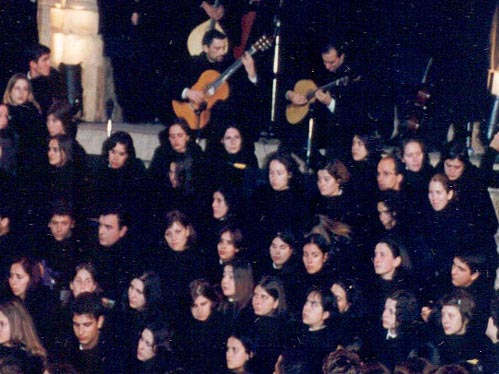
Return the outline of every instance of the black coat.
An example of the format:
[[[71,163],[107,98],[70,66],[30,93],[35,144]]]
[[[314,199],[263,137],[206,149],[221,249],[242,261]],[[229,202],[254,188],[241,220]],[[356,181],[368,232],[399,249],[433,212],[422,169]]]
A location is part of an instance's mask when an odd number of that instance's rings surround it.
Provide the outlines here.
[[[256,191],[252,199],[252,214],[247,226],[251,233],[251,237],[254,242],[254,248],[260,250],[269,246],[275,234],[285,230],[291,230],[297,237],[301,237],[307,217],[307,199],[304,193],[300,190],[292,187],[283,191],[276,191],[269,186],[266,186]]]
[[[129,159],[121,169],[113,169],[109,167],[107,155],[106,157],[102,157],[92,177],[93,181],[92,186],[92,217],[99,217],[100,209],[108,204],[113,203],[118,203],[125,207],[130,213],[134,222],[142,222],[147,210],[146,201],[146,169],[142,161],[138,159]]]
[[[215,374],[222,373],[226,367],[226,362],[225,353],[227,340],[230,334],[229,328],[224,317],[218,311],[213,311],[208,320],[203,322],[196,320],[190,315],[187,319],[174,337],[175,345],[175,350],[183,366],[189,373],[196,374]]]
[[[247,319],[243,320],[239,319],[239,328],[252,339],[255,345],[255,356],[252,362],[251,370],[257,373],[271,373],[279,355],[290,339],[290,324],[286,315],[264,316],[258,316],[254,314]]]

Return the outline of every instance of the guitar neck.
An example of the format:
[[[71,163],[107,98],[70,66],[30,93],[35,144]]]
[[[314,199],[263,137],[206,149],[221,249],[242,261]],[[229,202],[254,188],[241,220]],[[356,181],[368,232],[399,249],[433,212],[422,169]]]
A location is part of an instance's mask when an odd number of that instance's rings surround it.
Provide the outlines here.
[[[331,87],[338,86],[343,83],[347,80],[347,76],[344,76],[315,89],[308,92],[307,91],[306,97],[307,101],[311,100],[315,95],[315,93],[319,90],[326,91],[330,89]]]
[[[225,70],[208,88],[208,90],[211,89],[216,89],[223,83],[231,77],[242,65],[242,57],[240,57]],[[252,46],[247,52],[251,55],[253,55],[257,50],[256,48]]]
[[[212,18],[210,20],[209,26],[207,31],[214,29],[216,21]],[[220,0],[216,0],[213,5],[214,8],[218,8],[220,5]]]

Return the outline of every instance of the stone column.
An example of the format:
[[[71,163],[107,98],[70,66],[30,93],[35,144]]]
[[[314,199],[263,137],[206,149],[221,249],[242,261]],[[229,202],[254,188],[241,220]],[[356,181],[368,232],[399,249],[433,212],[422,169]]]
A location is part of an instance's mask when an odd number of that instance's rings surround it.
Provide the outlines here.
[[[51,59],[53,66],[58,67],[61,62],[74,65],[81,64],[82,70],[83,106],[82,119],[89,122],[98,121],[104,121],[105,117],[104,101],[105,93],[105,74],[102,39],[98,32],[98,10],[96,0],[40,0],[38,7],[38,24],[41,43],[51,47]]]

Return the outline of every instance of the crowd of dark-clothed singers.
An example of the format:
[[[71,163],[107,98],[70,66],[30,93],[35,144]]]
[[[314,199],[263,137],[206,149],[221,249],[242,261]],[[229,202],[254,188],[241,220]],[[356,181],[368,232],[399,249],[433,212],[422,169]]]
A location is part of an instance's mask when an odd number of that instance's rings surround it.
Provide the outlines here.
[[[408,135],[392,153],[383,153],[382,141],[366,120],[365,102],[357,96],[363,80],[344,60],[348,57],[340,45],[328,41],[320,51],[322,83],[347,76],[350,82],[336,96],[321,88],[314,93],[318,103],[313,114],[331,123],[319,140],[327,155],[314,154],[313,174],[302,173],[289,143],[267,157],[264,167],[259,167],[249,126],[260,90],[267,82],[250,54],[242,55],[242,67],[231,83],[241,90],[212,111],[206,152],[198,145],[192,127],[183,117],[169,121],[148,169],[136,155],[132,137],[127,132],[114,132],[103,144],[101,157],[90,157],[77,141],[72,107],[64,100],[65,84],[50,66],[50,49],[36,44],[27,51],[29,74],[17,73],[9,79],[0,108],[0,307],[0,372],[27,373],[254,373],[499,373],[499,297],[493,289],[498,259],[495,237],[499,223],[487,188],[499,186],[493,165],[499,149],[499,134],[493,137],[477,167],[470,162],[468,148],[461,138],[444,145],[438,164],[432,166],[423,139]],[[182,102],[202,102],[206,93],[192,87],[201,72],[209,67],[222,72],[232,61],[226,54],[227,37],[211,30],[202,38],[203,54],[188,60],[183,73],[170,82],[170,97]],[[288,86],[284,100],[303,105],[303,94]],[[135,64],[115,54],[113,63]],[[132,9],[130,22],[140,24]],[[205,4],[206,13],[218,11]],[[106,41],[118,43],[134,39]]]

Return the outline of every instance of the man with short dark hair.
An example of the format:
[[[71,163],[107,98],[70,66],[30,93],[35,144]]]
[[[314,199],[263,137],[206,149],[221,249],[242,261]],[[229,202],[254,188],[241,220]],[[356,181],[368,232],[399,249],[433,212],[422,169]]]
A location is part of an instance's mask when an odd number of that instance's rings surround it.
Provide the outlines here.
[[[355,71],[351,64],[347,63],[347,43],[342,41],[331,38],[321,49],[322,67],[318,67],[312,70],[314,83],[320,88],[315,91],[314,96],[317,104],[311,104],[307,117],[301,121],[306,121],[311,117],[316,118],[316,127],[314,131],[313,145],[317,148],[326,148],[328,157],[332,158],[345,159],[350,153],[353,136],[366,128],[368,121],[365,98],[361,97],[361,87],[364,83],[360,74]],[[286,99],[297,107],[310,103],[311,98],[306,97],[307,93],[294,88],[286,91]],[[319,89],[324,86],[328,88]],[[288,141],[293,142],[293,138]]]
[[[72,208],[64,201],[60,200],[52,203],[48,221],[48,229],[43,238],[40,253],[41,258],[44,262],[45,272],[46,276],[50,278],[56,291],[61,292],[61,297],[68,297],[69,287],[69,283],[74,273],[74,269],[83,260],[83,246],[75,232],[76,223]]]
[[[393,156],[389,155],[389,156],[384,157],[378,162],[377,171],[377,177],[378,187],[380,191],[385,191],[389,190],[400,191],[402,183],[404,177],[403,172],[403,168],[402,164],[399,159]]]
[[[102,209],[99,219],[98,234],[98,246],[94,247],[90,259],[93,263],[97,264],[100,279],[99,283],[104,291],[104,295],[114,302],[120,300],[122,293],[134,275],[143,270],[143,260],[139,257],[138,247],[131,236],[130,228],[131,224],[128,212],[119,204],[112,204]]]
[[[210,141],[218,142],[221,137],[222,126],[231,121],[238,122],[243,128],[245,141],[251,145],[254,138],[254,123],[250,123],[257,105],[258,79],[254,59],[249,53],[245,53],[241,58],[243,68],[236,72],[228,79],[229,91],[229,96],[227,100],[217,102],[211,109],[211,119],[204,131]],[[234,62],[233,58],[227,53],[228,43],[226,35],[214,29],[207,32],[203,38],[203,53],[198,56],[190,57],[177,68],[179,72],[173,82],[171,95],[173,99],[198,105],[202,105],[208,95],[212,94],[193,87],[200,77],[202,73],[208,70],[214,70],[222,74]],[[192,129],[197,123],[189,123]]]
[[[122,355],[117,345],[111,344],[104,331],[105,319],[105,309],[99,296],[93,293],[84,292],[77,296],[71,305],[71,311],[73,331],[74,335],[70,342],[66,342],[66,347],[69,351],[70,361],[80,374],[119,374],[124,372],[122,365]]]
[[[45,120],[49,109],[52,104],[57,101],[63,101],[68,100],[66,83],[60,73],[50,65],[50,58],[51,50],[46,46],[39,44],[32,44],[25,52],[29,68],[27,75],[31,82],[35,99],[40,105],[42,112],[43,119]]]

